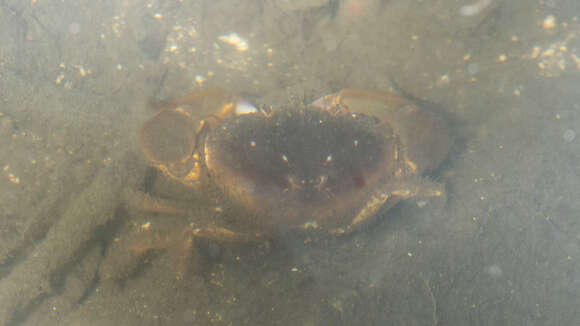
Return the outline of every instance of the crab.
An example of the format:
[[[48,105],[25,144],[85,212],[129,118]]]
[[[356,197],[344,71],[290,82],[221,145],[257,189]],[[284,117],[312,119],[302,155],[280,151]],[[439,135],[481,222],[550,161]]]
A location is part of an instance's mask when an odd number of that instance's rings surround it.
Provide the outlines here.
[[[213,211],[187,210],[142,193],[132,197],[142,209],[189,217],[182,236],[162,235],[141,228],[137,236],[129,236],[123,248],[134,256],[140,256],[153,249],[174,248],[176,260],[176,279],[184,278],[188,258],[194,250],[193,245],[199,238],[208,241],[250,242],[273,237],[277,234],[294,230],[313,230],[335,235],[348,234],[372,222],[381,210],[387,210],[402,200],[414,197],[444,197],[444,186],[423,176],[428,172],[437,169],[448,154],[451,140],[445,122],[434,114],[393,93],[348,89],[322,97],[309,105],[296,108],[258,108],[224,90],[216,88],[196,91],[168,104],[153,117],[144,123],[140,135],[142,149],[149,164],[186,191],[204,194],[212,201],[233,208],[226,213],[218,204]]]

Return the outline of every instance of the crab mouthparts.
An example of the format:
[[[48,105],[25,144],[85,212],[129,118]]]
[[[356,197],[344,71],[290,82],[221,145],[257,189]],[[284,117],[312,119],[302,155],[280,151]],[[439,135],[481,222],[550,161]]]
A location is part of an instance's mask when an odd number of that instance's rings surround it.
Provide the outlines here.
[[[316,178],[312,179],[301,179],[295,176],[291,175],[287,177],[288,187],[283,191],[300,192],[318,192],[326,190],[326,184],[329,177],[325,175],[321,175]]]

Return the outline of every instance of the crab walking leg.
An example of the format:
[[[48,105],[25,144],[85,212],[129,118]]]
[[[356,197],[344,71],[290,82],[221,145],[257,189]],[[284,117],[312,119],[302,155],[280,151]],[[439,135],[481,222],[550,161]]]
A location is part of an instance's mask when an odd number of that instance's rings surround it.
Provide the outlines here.
[[[193,248],[194,244],[195,238],[193,230],[189,229],[184,232],[184,237],[183,241],[179,241],[176,245],[176,250],[174,250],[174,258],[173,256],[174,263],[175,275],[177,280],[183,280],[185,276],[189,269],[190,264],[193,260],[195,253],[195,248]]]
[[[167,251],[171,256],[172,261],[175,274],[177,280],[182,280],[188,271],[194,254],[194,236],[190,227],[183,233],[183,237],[175,236],[175,234],[149,230],[132,233],[120,239],[111,246],[105,260],[101,265],[99,273],[103,279],[110,280],[122,280],[134,273],[146,256],[153,252],[160,251]]]
[[[409,177],[399,182],[386,184],[383,188],[374,193],[353,219],[348,227],[344,228],[331,229],[330,233],[338,235],[350,233],[358,227],[374,219],[380,209],[385,206],[392,207],[401,200],[407,199],[415,197],[422,198],[428,198],[433,197],[440,198],[445,201],[445,196],[444,185],[427,179],[416,177]]]
[[[180,207],[174,202],[153,197],[144,192],[128,189],[124,191],[123,195],[130,208],[142,212],[164,214],[182,216],[188,215],[187,209]]]
[[[105,261],[101,264],[99,274],[106,280],[122,280],[136,271],[140,262],[149,254],[156,251],[166,251],[170,254],[176,279],[183,280],[191,269],[191,265],[195,263],[196,248],[194,243],[198,239],[205,239],[211,241],[241,243],[256,242],[263,238],[258,234],[247,234],[231,231],[227,229],[213,226],[206,226],[202,228],[194,228],[193,223],[183,232],[181,237],[174,234],[148,230],[129,234],[120,239],[109,248]]]
[[[108,249],[104,260],[99,267],[99,274],[103,280],[121,280],[126,278],[130,275],[135,272],[143,258],[152,252],[162,250],[166,250],[175,246],[175,239],[167,234],[161,234],[160,232],[147,230],[138,232],[130,233],[115,241],[111,245]]]
[[[197,228],[193,230],[193,234],[203,239],[222,241],[222,242],[243,243],[256,242],[264,239],[263,235],[258,233],[254,234],[244,233],[232,231],[228,229],[214,226],[208,226],[201,228]]]
[[[176,277],[177,280],[182,280],[190,268],[189,267],[196,256],[195,241],[198,237],[212,241],[240,243],[254,242],[262,239],[262,236],[258,234],[248,234],[236,232],[220,227],[210,226],[202,228],[189,228],[184,233],[184,239],[177,242],[173,258]]]
[[[445,192],[444,185],[440,183],[424,178],[414,177],[410,177],[406,179],[410,179],[395,185],[396,187],[394,190],[390,191],[390,194],[397,197],[401,199],[406,199],[415,197],[422,198],[428,198],[433,197],[445,199]]]

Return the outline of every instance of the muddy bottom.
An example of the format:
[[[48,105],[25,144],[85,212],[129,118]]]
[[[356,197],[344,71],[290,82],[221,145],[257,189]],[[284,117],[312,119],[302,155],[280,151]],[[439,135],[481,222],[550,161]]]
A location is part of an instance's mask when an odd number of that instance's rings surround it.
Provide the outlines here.
[[[577,325],[576,307],[580,304],[579,182],[578,172],[580,110],[579,5],[574,1],[529,2],[523,1],[424,2],[365,0],[315,1],[199,1],[195,2],[85,1],[53,3],[7,0],[0,2],[0,87],[2,91],[0,118],[0,325],[304,325],[491,325],[506,324]],[[151,188],[151,176],[138,142],[139,128],[161,103],[200,88],[221,87],[257,106],[299,106],[344,88],[394,91],[448,120],[455,143],[442,167],[427,177],[446,186],[446,200],[410,199],[378,214],[377,222],[346,237],[332,237],[315,234],[290,234],[256,244],[198,243],[184,279],[176,280],[173,260],[168,249],[155,250],[122,277],[107,279],[98,273],[109,248],[132,232],[149,225],[178,229],[193,222],[189,219],[133,211],[122,194]],[[158,181],[168,190],[165,200],[183,199],[183,189],[167,181]],[[197,209],[216,204],[200,201]]]

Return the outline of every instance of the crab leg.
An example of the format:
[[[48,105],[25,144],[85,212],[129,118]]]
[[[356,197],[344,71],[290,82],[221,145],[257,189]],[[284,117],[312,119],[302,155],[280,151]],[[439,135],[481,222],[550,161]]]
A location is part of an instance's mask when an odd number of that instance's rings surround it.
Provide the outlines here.
[[[131,209],[138,211],[152,213],[164,214],[182,216],[188,215],[187,209],[180,207],[174,202],[153,197],[144,192],[128,189],[124,191],[123,196]]]
[[[436,182],[416,177],[418,178],[407,178],[403,181],[392,184],[388,184],[373,194],[346,228],[337,228],[330,231],[330,233],[338,235],[347,234],[358,228],[358,227],[371,221],[376,217],[379,210],[386,206],[387,209],[392,207],[401,200],[417,197],[421,198],[444,198],[445,194],[444,185]]]
[[[177,244],[173,256],[175,274],[176,280],[183,280],[187,272],[195,254],[194,242],[195,238],[194,234],[189,230],[187,230],[184,235],[184,240]]]
[[[236,232],[223,228],[211,226],[200,228],[188,228],[184,234],[184,240],[177,243],[173,258],[176,278],[178,280],[182,280],[185,276],[193,259],[194,259],[195,251],[194,245],[197,238],[201,238],[215,241],[241,243],[254,242],[262,238],[261,235],[257,234],[253,235]]]
[[[218,88],[193,92],[175,101],[169,103],[151,119],[145,122],[141,130],[140,139],[144,154],[152,165],[160,170],[166,175],[181,182],[192,184],[198,182],[201,175],[201,169],[199,157],[199,150],[200,136],[206,130],[214,128],[227,118],[237,113],[237,99],[227,92]]]
[[[243,243],[254,242],[264,239],[263,235],[258,233],[254,234],[243,233],[239,232],[232,231],[228,229],[214,226],[208,226],[201,228],[197,228],[193,230],[193,234],[198,237],[210,240],[214,240],[230,242],[235,243]]]

